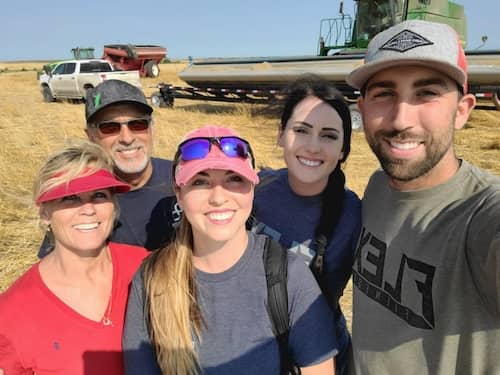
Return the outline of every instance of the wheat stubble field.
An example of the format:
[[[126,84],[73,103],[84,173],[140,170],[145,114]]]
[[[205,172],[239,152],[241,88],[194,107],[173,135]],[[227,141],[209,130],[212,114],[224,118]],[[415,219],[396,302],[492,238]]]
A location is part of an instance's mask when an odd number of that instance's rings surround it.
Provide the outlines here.
[[[34,62],[0,63],[0,267],[0,292],[4,290],[36,260],[36,253],[43,234],[39,228],[36,209],[31,200],[31,189],[34,175],[47,156],[70,139],[84,138],[84,104],[44,103],[38,89],[35,69],[40,69],[43,64]],[[204,124],[218,124],[232,127],[251,142],[256,155],[258,166],[283,167],[280,149],[276,146],[277,118],[259,114],[260,107],[242,104],[222,104],[178,99],[174,108],[160,108],[154,110],[155,126],[155,144],[154,155],[172,159],[177,144],[185,133]],[[479,109],[475,110],[466,128],[457,133],[457,153],[465,158],[496,175],[500,175],[500,112]],[[353,133],[351,153],[345,167],[348,186],[362,196],[368,178],[378,164],[367,145],[362,132]],[[159,78],[141,80],[147,96],[154,92],[156,83],[163,81],[179,85],[184,85],[176,76],[185,64],[162,64]],[[346,315],[350,318],[350,286],[343,299]]]

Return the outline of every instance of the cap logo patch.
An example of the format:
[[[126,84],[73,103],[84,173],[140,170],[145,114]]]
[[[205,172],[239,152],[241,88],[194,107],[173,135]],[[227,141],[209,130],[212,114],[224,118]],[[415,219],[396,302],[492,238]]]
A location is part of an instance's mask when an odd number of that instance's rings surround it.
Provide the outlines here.
[[[380,49],[383,50],[391,50],[399,52],[405,52],[412,49],[417,47],[435,44],[424,37],[409,30],[404,30],[397,34],[385,43]]]
[[[94,100],[94,107],[97,108],[99,107],[101,98],[101,94],[99,93],[95,95]]]

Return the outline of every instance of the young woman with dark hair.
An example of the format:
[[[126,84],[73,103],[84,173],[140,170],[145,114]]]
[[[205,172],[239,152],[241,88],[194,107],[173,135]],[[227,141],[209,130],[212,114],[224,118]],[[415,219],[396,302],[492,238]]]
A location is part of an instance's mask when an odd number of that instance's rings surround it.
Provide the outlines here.
[[[351,120],[348,106],[343,97],[330,83],[314,75],[306,75],[293,82],[286,88],[277,143],[283,148],[286,168],[277,170],[265,169],[259,173],[261,182],[256,189],[253,228],[254,232],[267,234],[280,242],[283,246],[303,255],[308,263],[335,314],[335,328],[340,351],[336,358],[337,374],[344,374],[346,362],[345,356],[350,343],[350,337],[345,320],[339,304],[339,300],[349,279],[361,223],[361,204],[356,194],[345,187],[345,176],[341,167],[350,153],[351,131]]]

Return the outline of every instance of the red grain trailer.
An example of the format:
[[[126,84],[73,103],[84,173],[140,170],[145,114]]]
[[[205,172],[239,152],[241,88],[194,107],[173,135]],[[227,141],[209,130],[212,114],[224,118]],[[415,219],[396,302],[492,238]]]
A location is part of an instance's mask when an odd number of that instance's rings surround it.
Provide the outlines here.
[[[158,64],[166,57],[167,50],[163,47],[154,45],[142,45],[120,44],[115,44],[111,45],[105,45],[103,51],[103,59],[108,60],[117,70],[139,70],[141,76],[156,77],[159,75],[159,68]]]

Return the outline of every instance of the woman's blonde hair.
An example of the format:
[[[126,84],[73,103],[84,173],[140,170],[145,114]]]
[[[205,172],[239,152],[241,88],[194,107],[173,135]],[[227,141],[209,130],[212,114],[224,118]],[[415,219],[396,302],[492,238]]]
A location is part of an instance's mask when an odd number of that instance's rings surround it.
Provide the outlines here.
[[[76,177],[81,176],[89,175],[100,169],[105,169],[112,172],[113,164],[111,159],[103,149],[98,145],[89,141],[82,141],[73,141],[65,147],[51,155],[40,169],[34,182],[33,191],[33,195],[34,201],[43,194],[48,191],[61,184],[68,183]]]
[[[145,315],[147,320],[150,337],[156,352],[157,361],[164,375],[192,375],[200,372],[198,358],[194,346],[195,340],[201,341],[201,330],[204,323],[196,297],[195,270],[192,259],[193,251],[193,235],[190,223],[183,217],[177,232],[176,238],[170,245],[151,254],[144,263],[144,283],[146,294]]]

